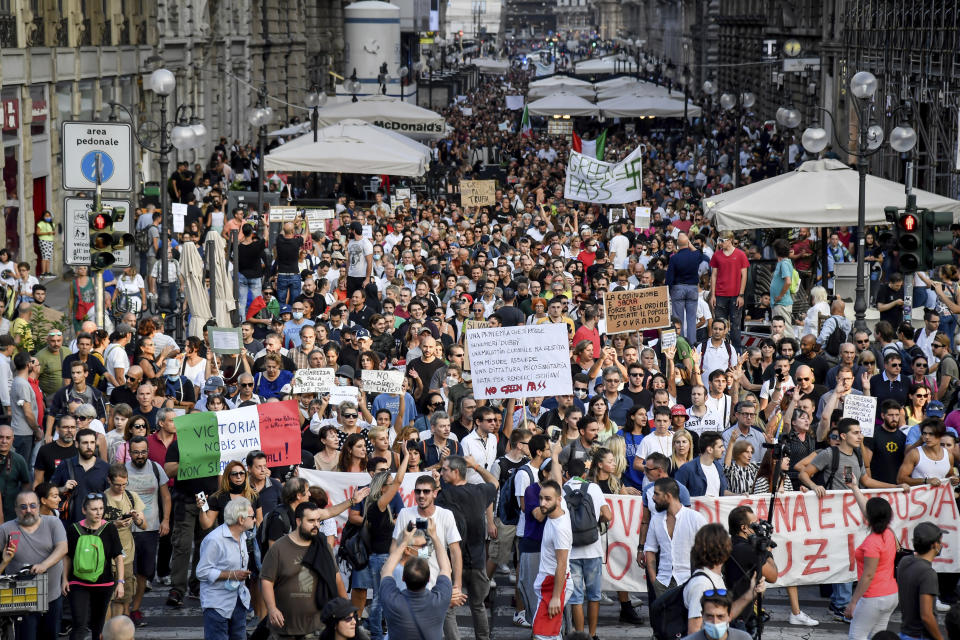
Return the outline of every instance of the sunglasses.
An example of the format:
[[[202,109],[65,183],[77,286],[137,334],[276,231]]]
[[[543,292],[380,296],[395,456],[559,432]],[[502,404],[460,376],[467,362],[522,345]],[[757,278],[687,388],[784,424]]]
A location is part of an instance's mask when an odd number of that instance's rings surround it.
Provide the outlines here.
[[[703,592],[703,596],[710,597],[719,596],[724,598],[727,594],[729,592],[725,589],[711,589]]]
[[[240,383],[239,386],[242,387],[253,387],[254,385],[254,383],[250,382],[252,383]]]
[[[344,413],[342,414],[341,414],[343,418],[348,419],[357,418],[359,414],[355,413]]]
[[[234,471],[229,473],[230,478],[231,477],[241,477],[246,475],[246,471]]]
[[[414,493],[418,495],[424,495],[432,493],[433,489],[416,489],[415,488]]]

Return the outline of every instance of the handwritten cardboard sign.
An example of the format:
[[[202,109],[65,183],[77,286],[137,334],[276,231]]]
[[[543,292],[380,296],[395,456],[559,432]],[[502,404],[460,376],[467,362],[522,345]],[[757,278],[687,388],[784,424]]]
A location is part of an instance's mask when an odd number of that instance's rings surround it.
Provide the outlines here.
[[[295,394],[310,393],[327,393],[335,384],[335,373],[333,368],[306,368],[297,370],[292,381],[292,391]]]
[[[377,393],[398,394],[402,393],[404,373],[397,370],[362,370],[362,384],[363,390],[367,393]]]
[[[605,295],[605,315],[608,334],[667,327],[671,326],[668,287],[664,286],[624,291],[612,291]]]
[[[875,424],[877,402],[877,398],[873,396],[859,395],[848,394],[844,399],[843,418],[853,418],[857,420],[860,425],[862,433],[864,437],[873,437]]]
[[[488,321],[472,320],[473,319],[464,321],[464,332],[462,335],[461,340],[464,347],[464,370],[469,371],[471,370],[471,365],[469,353],[469,348],[466,342],[466,331],[470,329],[481,328],[485,328],[489,326],[487,322]]]
[[[461,206],[491,206],[496,204],[496,180],[463,180],[460,182],[461,192]]]
[[[466,337],[472,356],[472,378],[475,398],[479,400],[497,398],[566,395],[572,394],[572,381],[567,324],[546,324],[467,330]]]

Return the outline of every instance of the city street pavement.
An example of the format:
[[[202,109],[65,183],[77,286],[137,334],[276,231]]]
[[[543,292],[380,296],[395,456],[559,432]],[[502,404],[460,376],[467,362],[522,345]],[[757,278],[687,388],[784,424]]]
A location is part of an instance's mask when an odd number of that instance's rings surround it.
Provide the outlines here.
[[[768,589],[764,607],[771,617],[765,628],[763,637],[778,640],[840,640],[848,636],[848,625],[834,621],[827,611],[828,599],[820,598],[816,587],[808,587],[800,589],[801,609],[822,623],[817,627],[796,627],[788,624],[789,608],[785,589]],[[187,598],[182,609],[174,609],[165,606],[167,588],[162,587],[146,595],[143,610],[148,624],[137,629],[137,640],[199,640],[203,638],[202,617],[198,599]],[[494,640],[529,640],[530,630],[513,626],[512,619],[514,611],[511,602],[513,587],[506,575],[497,575],[498,588],[495,599],[490,633]],[[640,626],[626,625],[618,622],[619,607],[615,593],[608,593],[611,602],[601,603],[598,635],[601,640],[620,638],[635,638],[644,639],[652,637],[645,595],[639,596],[644,604],[638,608],[646,624]],[[471,640],[474,636],[472,621],[468,607],[463,606],[458,609],[457,615],[461,636],[464,640]],[[899,611],[894,614],[888,629],[898,632],[900,616]]]

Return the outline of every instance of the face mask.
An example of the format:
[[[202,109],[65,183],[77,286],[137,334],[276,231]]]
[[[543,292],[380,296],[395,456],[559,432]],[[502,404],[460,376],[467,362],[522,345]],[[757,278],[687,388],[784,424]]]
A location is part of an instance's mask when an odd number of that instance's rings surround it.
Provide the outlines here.
[[[581,389],[574,389],[574,394],[577,398],[582,399],[586,398],[587,396],[587,390]]]
[[[451,387],[456,385],[459,381],[454,377],[448,376],[446,379],[446,383],[448,387]]]
[[[303,318],[303,312],[293,312],[292,315],[295,320],[299,320]]]
[[[716,623],[705,622],[703,625],[705,635],[713,640],[719,640],[724,637],[727,632],[728,626],[728,622]]]
[[[440,281],[438,278],[434,278],[433,280],[432,278],[432,283],[433,287],[437,287],[440,285]]]

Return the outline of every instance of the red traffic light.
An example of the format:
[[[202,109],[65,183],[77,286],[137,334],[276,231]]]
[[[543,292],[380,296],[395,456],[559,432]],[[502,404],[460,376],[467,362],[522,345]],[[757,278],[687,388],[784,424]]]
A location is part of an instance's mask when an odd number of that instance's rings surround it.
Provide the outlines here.
[[[97,230],[101,230],[105,229],[108,225],[108,217],[103,214],[97,214],[91,222],[93,228]]]
[[[907,214],[900,217],[899,222],[901,229],[907,232],[915,232],[919,226],[918,218],[915,215]]]

